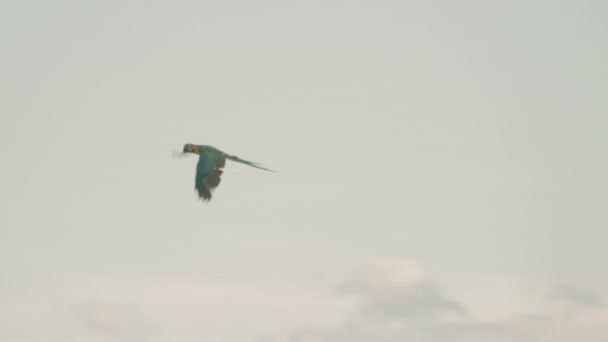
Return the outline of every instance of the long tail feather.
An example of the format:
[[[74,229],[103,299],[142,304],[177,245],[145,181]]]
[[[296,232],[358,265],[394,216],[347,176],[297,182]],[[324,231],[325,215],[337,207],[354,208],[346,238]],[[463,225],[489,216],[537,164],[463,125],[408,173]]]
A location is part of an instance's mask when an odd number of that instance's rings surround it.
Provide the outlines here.
[[[244,160],[235,156],[226,155],[226,158],[233,161],[241,163],[260,169],[271,172],[278,173],[278,172],[261,166],[261,164],[255,162]]]

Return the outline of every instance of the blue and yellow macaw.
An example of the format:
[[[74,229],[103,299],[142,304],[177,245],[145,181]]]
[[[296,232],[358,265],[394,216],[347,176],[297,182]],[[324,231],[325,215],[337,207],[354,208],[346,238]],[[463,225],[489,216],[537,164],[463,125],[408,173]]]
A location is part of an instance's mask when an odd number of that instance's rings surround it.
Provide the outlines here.
[[[226,159],[241,163],[260,169],[272,172],[277,172],[263,167],[258,163],[253,162],[241,159],[235,156],[230,155],[214,147],[205,145],[196,145],[188,143],[184,145],[182,154],[194,153],[199,155],[199,160],[197,166],[195,181],[195,187],[199,196],[203,201],[210,201],[212,196],[212,191],[219,186],[221,181],[222,169],[225,165]]]

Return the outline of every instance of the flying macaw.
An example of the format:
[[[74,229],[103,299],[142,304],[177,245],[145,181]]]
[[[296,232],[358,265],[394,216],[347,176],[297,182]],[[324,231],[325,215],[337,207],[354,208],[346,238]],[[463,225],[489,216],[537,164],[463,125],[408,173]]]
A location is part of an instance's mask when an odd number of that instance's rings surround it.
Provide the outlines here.
[[[204,201],[210,201],[212,196],[212,192],[217,188],[221,181],[220,175],[224,172],[220,169],[224,168],[226,159],[241,163],[260,169],[272,172],[277,172],[266,168],[257,163],[241,159],[235,156],[230,155],[214,147],[205,145],[196,145],[188,143],[184,145],[182,155],[190,153],[199,154],[199,160],[197,166],[195,181],[195,187],[200,198]]]

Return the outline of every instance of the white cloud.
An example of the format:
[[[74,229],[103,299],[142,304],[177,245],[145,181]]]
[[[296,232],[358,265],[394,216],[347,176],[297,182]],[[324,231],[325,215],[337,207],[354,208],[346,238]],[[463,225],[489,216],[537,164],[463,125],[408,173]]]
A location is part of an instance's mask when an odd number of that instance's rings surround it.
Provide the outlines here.
[[[598,309],[599,296],[590,291],[578,288],[574,291],[561,291],[561,298],[554,296],[546,296],[546,291],[531,291],[530,283],[498,278],[468,284],[469,290],[447,294],[444,288],[428,277],[422,265],[414,259],[382,258],[372,258],[363,262],[340,289],[340,293],[355,295],[360,299],[359,312],[342,325],[329,327],[323,330],[302,332],[293,335],[290,342],[306,341],[313,338],[325,342],[361,342],[365,341],[394,342],[408,340],[424,342],[547,342],[581,340],[588,342],[606,341],[608,330],[606,319],[607,311]],[[592,308],[566,311],[555,303],[555,299],[566,300]],[[552,287],[545,284],[544,288]]]
[[[413,259],[375,257],[367,259],[353,269],[349,277],[337,282],[337,291],[319,290],[277,282],[249,285],[232,282],[217,282],[196,278],[118,279],[94,280],[49,286],[47,291],[33,298],[25,295],[0,298],[0,340],[19,342],[89,341],[100,342],[145,341],[193,341],[208,340],[232,342],[395,342],[409,340],[420,342],[567,342],[573,341],[602,342],[608,340],[608,312],[602,307],[573,304],[576,310],[567,310],[562,298],[556,298],[549,292],[525,291],[526,287],[503,281],[471,282],[468,286],[477,297],[462,291],[452,291],[429,277],[420,263]],[[578,287],[577,293],[595,293]],[[520,305],[528,301],[534,305]],[[502,305],[509,302],[521,304]]]
[[[410,288],[419,284],[425,277],[423,268],[418,261],[414,259],[379,257],[370,257],[355,269],[350,280],[350,286],[357,287],[361,290],[370,290],[399,288]]]
[[[360,266],[356,267],[350,279],[341,288],[342,293],[359,295],[363,300],[364,305],[361,313],[374,317],[402,319],[400,318],[419,319],[434,319],[441,315],[453,313],[462,314],[465,310],[460,304],[446,296],[426,278],[423,267],[415,260],[394,258],[374,257],[363,262]]]

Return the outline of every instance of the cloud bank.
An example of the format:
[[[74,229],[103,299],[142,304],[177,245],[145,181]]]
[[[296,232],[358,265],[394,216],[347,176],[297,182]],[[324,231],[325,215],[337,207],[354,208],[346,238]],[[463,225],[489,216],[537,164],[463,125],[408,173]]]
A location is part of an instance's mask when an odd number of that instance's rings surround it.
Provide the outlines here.
[[[546,284],[544,294],[526,292],[517,287],[504,291],[504,285],[496,283],[497,288],[503,286],[502,295],[487,288],[488,284],[478,284],[478,292],[487,297],[474,299],[453,291],[429,277],[419,260],[405,258],[371,257],[354,266],[348,276],[325,289],[314,289],[280,282],[252,285],[239,285],[213,282],[206,279],[108,279],[66,284],[52,288],[37,298],[20,297],[4,298],[0,311],[0,339],[18,342],[33,341],[185,341],[218,340],[230,342],[354,342],[365,341],[394,342],[408,340],[423,342],[482,342],[569,342],[573,340],[600,342],[608,340],[608,312],[602,304],[601,296],[592,290],[573,286]],[[537,306],[505,306],[501,303],[521,303],[532,296]]]

